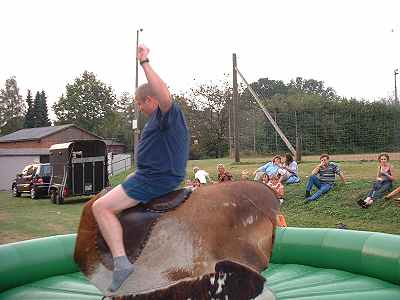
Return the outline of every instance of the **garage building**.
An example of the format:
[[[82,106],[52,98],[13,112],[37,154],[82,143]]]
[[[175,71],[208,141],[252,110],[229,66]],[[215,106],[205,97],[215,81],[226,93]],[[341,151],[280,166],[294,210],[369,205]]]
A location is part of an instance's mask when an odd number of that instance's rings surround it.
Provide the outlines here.
[[[73,140],[94,139],[102,140],[103,138],[97,135],[79,127],[73,124],[54,126],[34,128],[22,129],[10,134],[0,137],[0,190],[11,190],[11,185],[17,173],[21,172],[24,166],[35,162],[45,163],[49,161],[49,147],[54,144],[68,142]]]

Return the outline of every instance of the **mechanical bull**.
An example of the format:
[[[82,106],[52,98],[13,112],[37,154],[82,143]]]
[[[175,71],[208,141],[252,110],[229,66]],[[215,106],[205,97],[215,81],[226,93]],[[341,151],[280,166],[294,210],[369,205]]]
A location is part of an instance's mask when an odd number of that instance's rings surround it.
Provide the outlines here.
[[[114,295],[107,295],[107,288],[111,280],[113,266],[111,253],[101,235],[91,210],[92,205],[101,194],[97,195],[87,203],[83,211],[79,228],[75,252],[75,259],[82,271],[97,288],[112,299],[133,299],[137,300],[152,299],[246,299],[267,299],[274,299],[261,295],[271,294],[263,288],[265,280],[259,273],[267,268],[273,247],[276,216],[279,209],[279,203],[271,189],[261,183],[249,181],[239,181],[201,187],[195,190],[187,197],[182,196],[182,190],[173,192],[148,204],[136,206],[125,211],[119,216],[123,228],[124,244],[130,261],[134,264],[135,270]]]

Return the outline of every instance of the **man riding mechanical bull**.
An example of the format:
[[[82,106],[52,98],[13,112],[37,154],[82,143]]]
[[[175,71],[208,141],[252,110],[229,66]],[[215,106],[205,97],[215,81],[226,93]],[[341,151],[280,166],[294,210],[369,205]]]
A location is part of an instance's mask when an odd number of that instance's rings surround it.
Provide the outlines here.
[[[115,292],[133,271],[134,267],[127,258],[123,243],[121,225],[116,215],[126,209],[151,200],[157,197],[172,191],[177,188],[185,177],[186,166],[189,150],[189,139],[188,128],[182,112],[177,104],[173,102],[167,86],[152,68],[148,57],[149,49],[144,46],[139,46],[137,58],[145,73],[148,83],[140,86],[136,91],[135,100],[139,108],[149,119],[144,127],[140,141],[137,148],[137,168],[135,174],[96,201],[92,209],[101,232],[114,258],[114,269],[112,282],[109,288],[110,292]]]
[[[175,191],[185,178],[189,149],[189,131],[180,107],[173,101],[166,85],[153,69],[148,58],[149,48],[140,45],[137,50],[137,57],[149,82],[136,89],[135,100],[139,108],[148,118],[137,148],[136,172],[115,188],[97,195],[87,203],[82,214],[75,250],[75,259],[84,274],[105,294],[116,299],[251,299],[263,293],[265,280],[259,273],[267,268],[272,251],[276,221],[279,204],[273,192],[266,185],[250,181],[230,182],[223,185],[211,185],[197,189],[191,193],[183,190]]]

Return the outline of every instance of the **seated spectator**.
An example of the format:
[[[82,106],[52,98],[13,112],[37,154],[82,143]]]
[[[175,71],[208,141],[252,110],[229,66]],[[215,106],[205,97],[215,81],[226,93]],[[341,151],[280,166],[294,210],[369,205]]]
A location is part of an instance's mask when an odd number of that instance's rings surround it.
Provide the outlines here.
[[[299,183],[300,179],[298,175],[298,167],[297,163],[293,158],[291,154],[286,154],[285,156],[285,160],[284,165],[283,163],[278,171],[278,173],[282,175],[280,181],[283,183],[290,184]]]
[[[272,160],[273,161],[271,161],[260,167],[256,170],[254,171],[253,175],[255,175],[254,180],[257,181],[261,181],[261,180],[265,173],[266,174],[270,177],[270,176],[275,175],[278,171],[281,165],[281,157],[279,156],[274,156]]]
[[[223,164],[218,164],[217,168],[218,176],[218,180],[219,182],[223,182],[232,181],[232,175],[228,172],[225,169],[225,168]]]
[[[323,153],[320,157],[320,164],[315,167],[312,171],[312,175],[309,178],[308,182],[306,186],[306,191],[305,196],[308,202],[314,201],[318,199],[322,194],[326,193],[334,187],[335,183],[335,175],[339,176],[343,183],[345,183],[345,179],[338,165],[334,163],[329,161],[329,155]],[[314,185],[318,188],[317,192],[312,195],[310,193]]]
[[[210,180],[209,174],[204,170],[202,170],[197,166],[193,168],[193,171],[195,175],[195,181],[198,180],[200,186],[201,185],[207,184],[207,181],[211,181]]]
[[[281,175],[279,174],[272,175],[268,180],[268,175],[266,174],[263,178],[263,183],[264,183],[268,186],[274,191],[276,196],[282,205],[283,202],[284,194],[284,186],[280,181]]]
[[[200,186],[200,183],[198,179],[191,180],[189,179],[187,180],[186,181],[186,187],[190,187],[195,188]]]
[[[246,169],[242,171],[241,174],[241,180],[249,180],[250,174],[248,170]]]
[[[368,194],[366,200],[359,200],[357,203],[363,208],[367,208],[372,205],[375,200],[382,198],[383,194],[387,192],[392,188],[392,184],[395,179],[393,167],[389,162],[389,154],[380,154],[378,157],[378,163],[379,161],[376,180],[373,184],[371,191]]]

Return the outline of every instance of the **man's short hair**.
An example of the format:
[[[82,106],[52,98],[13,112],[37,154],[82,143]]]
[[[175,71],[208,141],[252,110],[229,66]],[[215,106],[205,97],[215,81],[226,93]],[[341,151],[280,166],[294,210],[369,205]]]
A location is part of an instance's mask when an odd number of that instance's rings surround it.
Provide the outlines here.
[[[321,160],[323,158],[327,158],[329,161],[330,158],[328,154],[321,154],[320,159]]]
[[[195,166],[194,168],[193,166],[193,172],[197,172],[199,169],[200,171],[199,167]]]
[[[147,96],[155,97],[155,95],[154,91],[153,91],[148,83],[146,83],[141,85],[137,88],[137,89],[135,93],[135,98],[137,99],[141,99],[139,100],[144,101]]]

